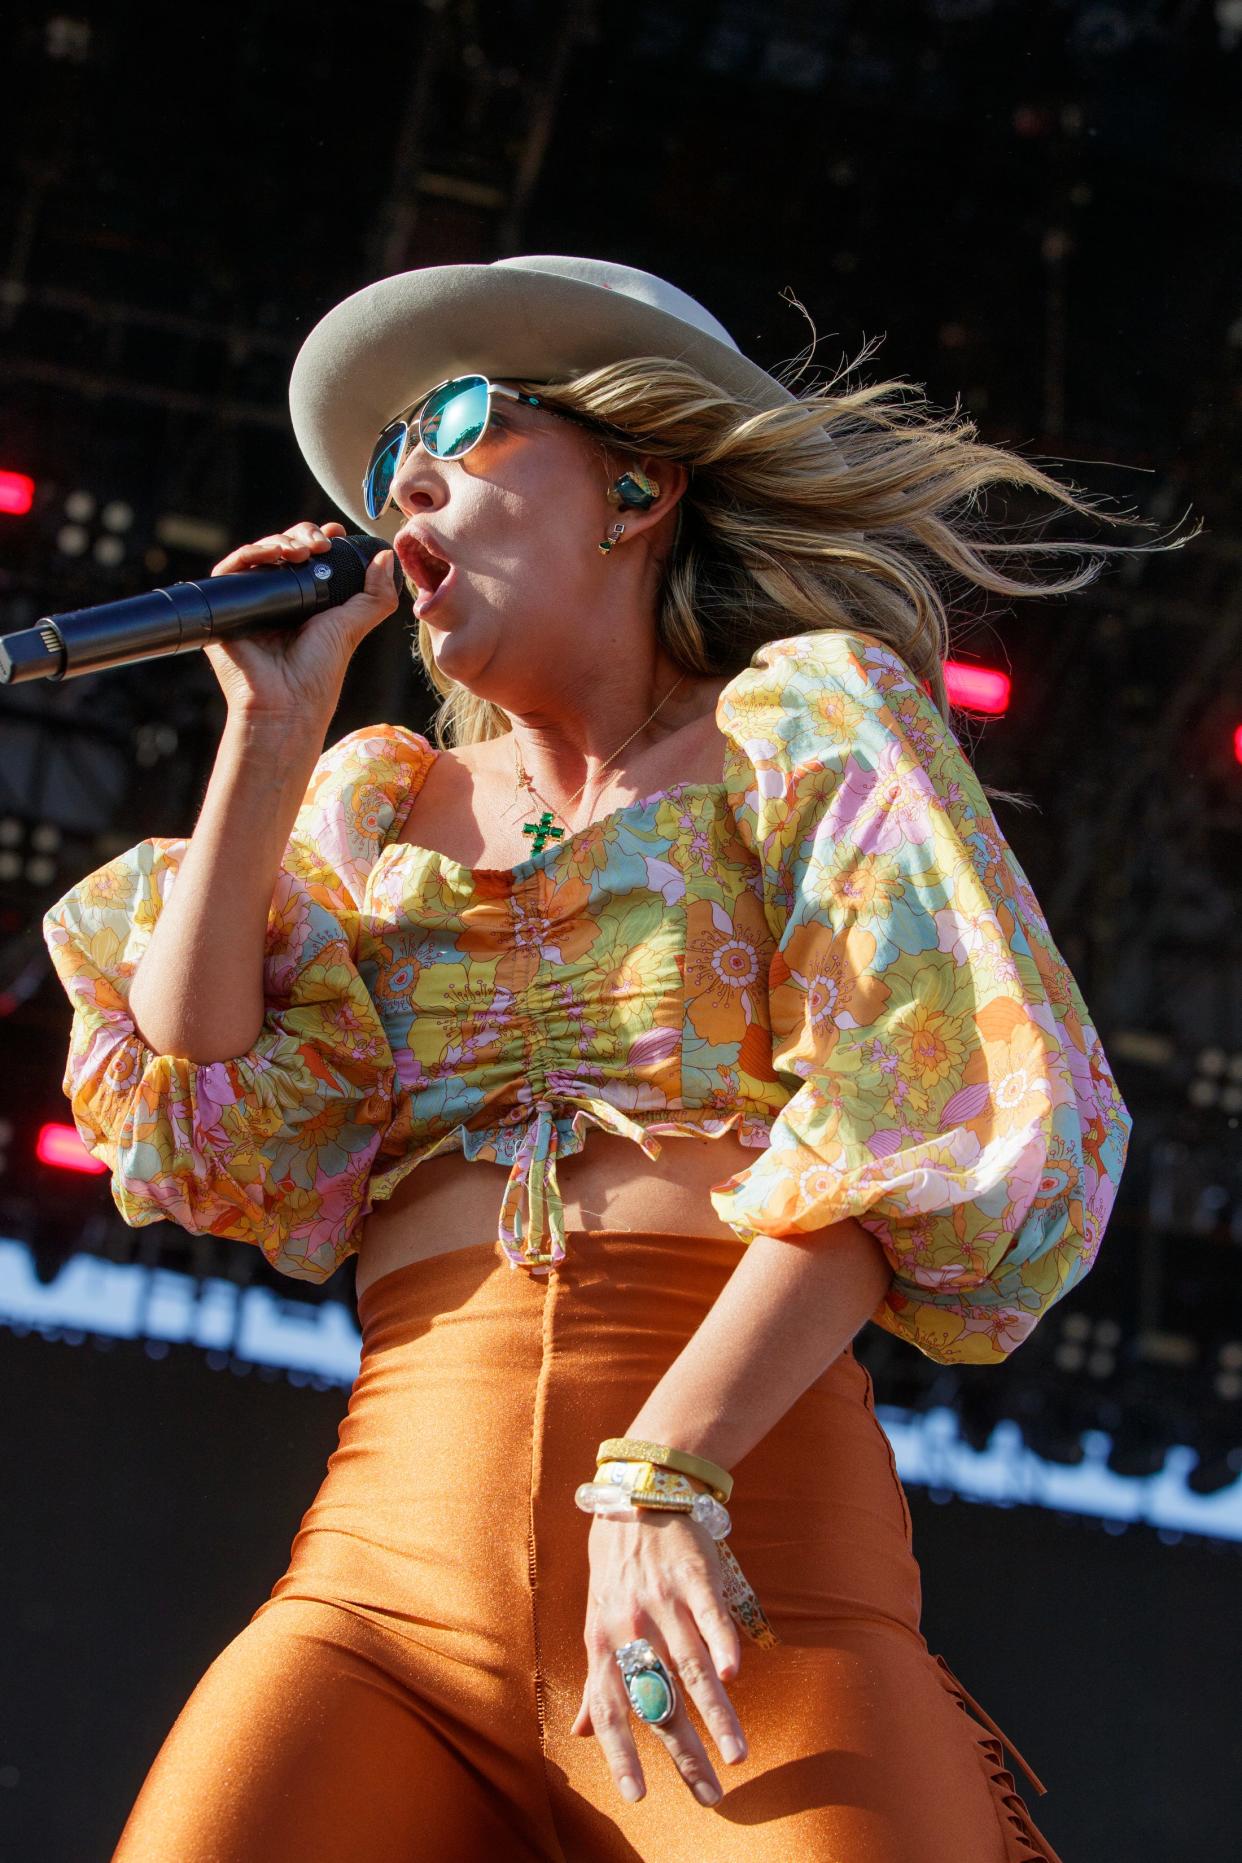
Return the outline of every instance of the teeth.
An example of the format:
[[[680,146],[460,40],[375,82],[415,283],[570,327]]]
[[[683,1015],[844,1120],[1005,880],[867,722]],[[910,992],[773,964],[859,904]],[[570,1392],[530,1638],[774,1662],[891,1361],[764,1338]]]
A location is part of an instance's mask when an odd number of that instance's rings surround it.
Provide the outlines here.
[[[420,569],[415,572],[414,579],[422,585],[429,585],[427,592],[433,592],[445,578],[451,567],[447,560],[441,558],[434,552],[420,538],[412,538],[410,541]]]

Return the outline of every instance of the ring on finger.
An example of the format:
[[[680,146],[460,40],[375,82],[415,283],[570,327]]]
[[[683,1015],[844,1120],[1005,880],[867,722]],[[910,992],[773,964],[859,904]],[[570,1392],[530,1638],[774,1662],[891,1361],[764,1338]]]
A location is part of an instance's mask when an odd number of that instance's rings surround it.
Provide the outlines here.
[[[614,1652],[633,1711],[639,1719],[652,1726],[661,1726],[671,1719],[676,1710],[677,1696],[675,1683],[667,1667],[646,1638],[637,1638],[617,1648]]]

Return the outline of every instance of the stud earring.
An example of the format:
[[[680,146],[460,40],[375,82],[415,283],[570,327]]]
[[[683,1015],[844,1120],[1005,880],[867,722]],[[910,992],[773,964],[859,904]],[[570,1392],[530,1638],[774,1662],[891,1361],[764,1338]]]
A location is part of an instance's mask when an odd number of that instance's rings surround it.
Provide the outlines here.
[[[607,501],[615,507],[646,510],[655,502],[660,493],[660,485],[636,468],[627,471],[618,478],[606,494]]]
[[[611,526],[609,538],[599,543],[598,548],[601,553],[606,555],[610,552],[623,533],[626,527],[623,522],[616,522]]]

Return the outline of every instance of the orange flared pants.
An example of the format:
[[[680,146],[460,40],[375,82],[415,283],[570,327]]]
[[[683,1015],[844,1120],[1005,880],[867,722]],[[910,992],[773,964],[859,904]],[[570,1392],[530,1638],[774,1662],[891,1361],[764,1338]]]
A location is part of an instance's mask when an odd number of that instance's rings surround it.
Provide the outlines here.
[[[552,1863],[734,1863],[1058,1863],[1003,1766],[1002,1736],[920,1634],[921,1589],[906,1502],[865,1369],[848,1347],[736,1468],[729,1542],[781,1642],[767,1649],[742,1636],[741,1673],[727,1687],[750,1748],[741,1764],[725,1766],[692,1701],[687,1706],[725,1792],[712,1808],[693,1799],[656,1731],[634,1720],[648,1790],[635,1805],[621,1799],[596,1737],[570,1734],[584,1687],[589,1521],[572,1500],[602,1438],[622,1432],[703,1319],[741,1256],[741,1242],[658,1233],[581,1231],[568,1234],[566,1260],[542,1278],[511,1269],[493,1241],[412,1264],[379,1278],[359,1300],[362,1360],[325,1478],[295,1537],[288,1571],[198,1683],[153,1763],[114,1853],[124,1863]]]

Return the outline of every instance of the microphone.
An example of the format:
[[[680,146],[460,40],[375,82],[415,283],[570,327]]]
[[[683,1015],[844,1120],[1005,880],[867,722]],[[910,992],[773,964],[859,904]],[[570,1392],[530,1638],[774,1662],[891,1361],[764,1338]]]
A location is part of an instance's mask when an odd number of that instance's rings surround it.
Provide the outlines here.
[[[41,678],[60,680],[143,660],[198,649],[208,642],[284,627],[296,627],[312,614],[342,604],[363,590],[369,561],[388,546],[383,539],[360,533],[332,539],[329,550],[313,553],[305,562],[281,564],[178,583],[168,588],[42,618],[29,628],[0,637],[0,684],[14,684]],[[401,564],[393,557],[394,592],[402,588]]]

